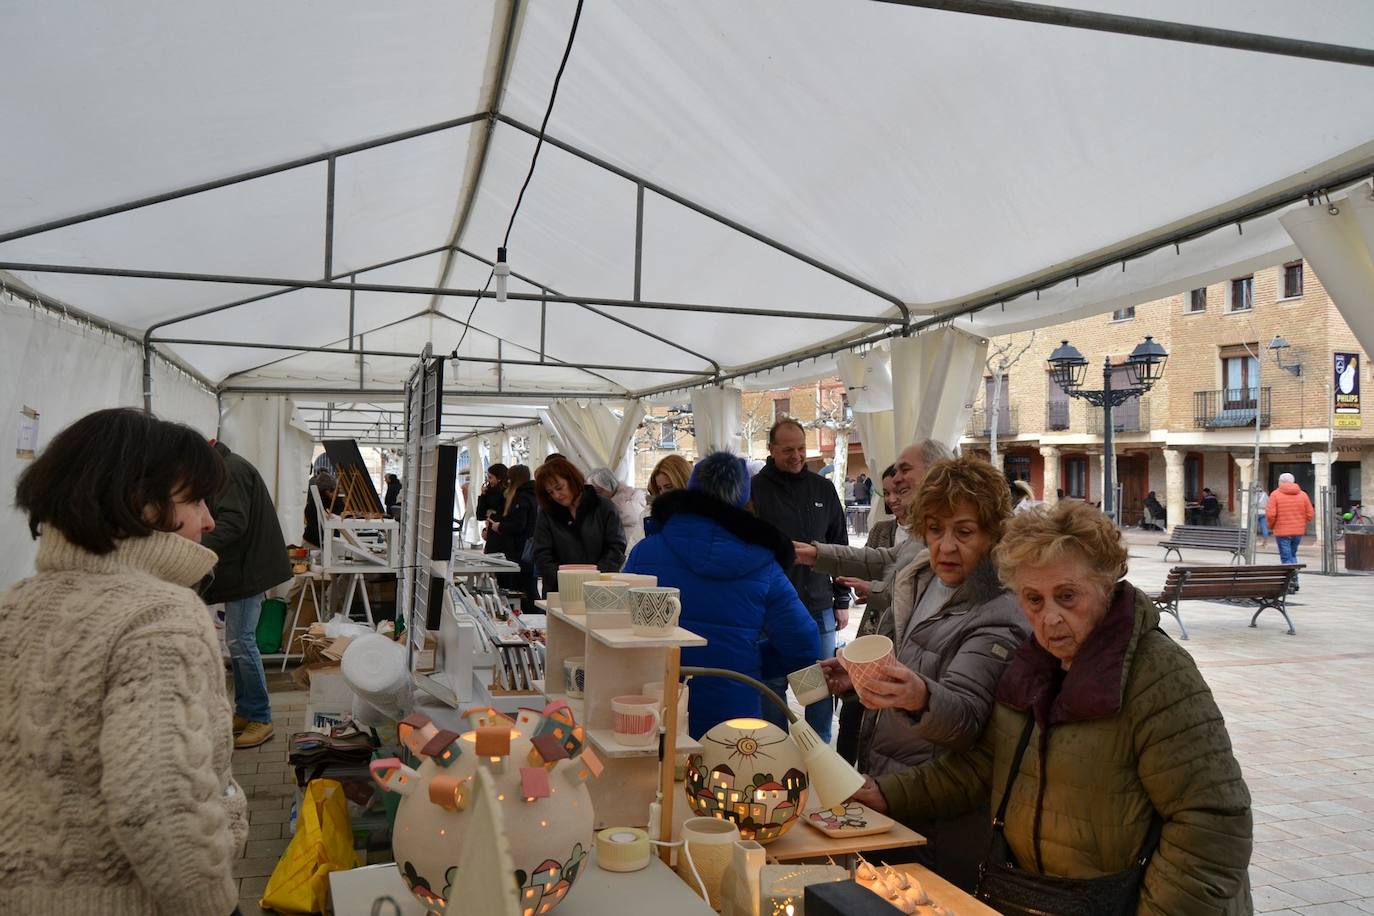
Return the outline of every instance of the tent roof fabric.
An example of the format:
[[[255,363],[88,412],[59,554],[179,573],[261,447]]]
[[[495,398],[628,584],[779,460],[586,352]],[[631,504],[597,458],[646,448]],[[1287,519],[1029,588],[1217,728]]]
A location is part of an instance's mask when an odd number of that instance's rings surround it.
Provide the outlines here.
[[[980,336],[1049,324],[1156,298],[1296,254],[1271,205],[1303,206],[1302,191],[1374,172],[1374,108],[1349,103],[1374,91],[1374,69],[854,0],[593,0],[585,5],[532,178],[510,233],[511,300],[477,299],[524,182],[572,22],[574,3],[420,0],[401,9],[354,0],[329,5],[121,1],[0,5],[0,24],[25,37],[0,57],[10,131],[0,186],[0,266],[19,284],[155,343],[224,389],[296,390],[303,403],[369,402],[399,388],[422,347],[446,354],[463,341],[449,388],[542,405],[553,395],[640,396],[731,377],[768,385],[766,370],[821,356],[812,371],[833,371],[833,354],[854,343],[949,322]],[[1362,0],[1293,4],[1283,0],[1077,0],[1078,8],[1374,48],[1374,7]],[[257,171],[259,176],[129,210],[121,205]],[[129,276],[18,269],[21,264],[128,270]],[[25,230],[105,208],[121,211],[37,233]]]

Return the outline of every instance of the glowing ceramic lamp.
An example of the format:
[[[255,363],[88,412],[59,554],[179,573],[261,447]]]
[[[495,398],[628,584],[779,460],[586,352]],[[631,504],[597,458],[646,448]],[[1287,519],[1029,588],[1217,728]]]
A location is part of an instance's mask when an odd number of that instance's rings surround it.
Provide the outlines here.
[[[679,670],[686,676],[725,678],[749,685],[784,711],[788,721],[792,747],[785,748],[792,760],[800,752],[800,765],[782,766],[783,748],[774,746],[770,768],[783,770],[781,782],[786,783],[788,769],[797,768],[802,781],[799,793],[795,785],[790,791],[786,784],[781,785],[783,792],[799,796],[795,814],[800,814],[805,793],[812,792],[822,807],[833,807],[850,798],[864,783],[864,778],[829,745],[822,741],[815,731],[789,708],[786,703],[764,684],[740,673],[723,669],[684,666]],[[712,736],[720,730],[741,736],[736,744],[743,743],[746,750],[767,738],[768,730],[781,737],[780,729],[760,720],[728,720],[710,730],[703,738],[704,755],[693,755],[689,762],[688,798],[696,809],[696,800],[692,798],[690,767],[712,749]],[[793,821],[789,820],[785,826],[769,839],[777,839]],[[769,842],[760,837],[759,842]]]

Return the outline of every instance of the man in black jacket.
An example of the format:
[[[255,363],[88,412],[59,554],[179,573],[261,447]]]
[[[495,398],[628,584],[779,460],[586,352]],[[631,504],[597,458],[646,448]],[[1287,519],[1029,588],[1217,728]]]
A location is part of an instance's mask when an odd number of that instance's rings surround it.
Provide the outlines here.
[[[805,468],[805,431],[798,421],[784,417],[769,430],[769,460],[752,481],[752,501],[756,514],[794,541],[849,545],[843,505],[830,482]],[[849,589],[807,566],[794,564],[787,572],[801,600],[817,623],[823,659],[834,655],[836,632],[848,624]],[[828,698],[806,707],[806,720],[823,740],[830,741],[833,712],[832,700]],[[767,670],[769,653],[765,651],[765,681],[784,699],[787,691],[786,671]],[[764,704],[764,716],[786,730],[787,724],[771,704]]]
[[[225,628],[235,692],[234,730],[237,748],[255,747],[271,739],[273,732],[271,709],[261,657],[256,642],[256,628],[266,591],[291,578],[291,567],[276,510],[265,483],[253,465],[218,442],[213,445],[224,460],[227,474],[223,488],[210,505],[216,528],[202,539],[203,545],[215,551],[219,559],[203,597],[207,604],[225,603]]]

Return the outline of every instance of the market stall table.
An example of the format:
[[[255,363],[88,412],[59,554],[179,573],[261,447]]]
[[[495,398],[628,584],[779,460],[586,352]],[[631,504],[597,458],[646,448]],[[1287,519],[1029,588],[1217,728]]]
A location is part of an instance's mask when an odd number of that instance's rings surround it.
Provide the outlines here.
[[[714,911],[656,857],[651,857],[648,866],[640,871],[624,873],[607,872],[597,867],[593,852],[586,868],[567,896],[554,911],[559,916],[633,916],[647,911],[648,901],[654,916],[712,916]],[[395,863],[388,863],[329,874],[334,916],[372,916],[374,901],[388,895],[396,902],[401,916],[425,916],[427,909],[410,892],[402,880]],[[384,905],[380,913],[390,916],[396,911]]]
[[[980,902],[975,898],[923,866],[915,863],[892,866],[897,871],[905,874],[918,881],[934,903],[946,908],[957,916],[997,916],[997,911]]]

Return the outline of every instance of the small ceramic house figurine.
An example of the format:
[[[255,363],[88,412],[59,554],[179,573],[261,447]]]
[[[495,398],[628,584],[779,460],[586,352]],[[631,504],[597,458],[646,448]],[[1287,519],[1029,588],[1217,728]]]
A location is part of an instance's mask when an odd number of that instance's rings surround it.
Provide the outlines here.
[[[506,915],[507,909],[486,870],[469,870],[468,862],[479,857],[472,846],[494,846],[491,829],[476,813],[484,807],[478,782],[490,784],[491,803],[514,863],[499,874],[508,885],[512,876],[519,891],[513,912],[523,916],[544,916],[565,897],[586,865],[593,841],[593,811],[587,782],[602,772],[602,763],[582,743],[582,732],[563,703],[537,718],[522,715],[520,728],[509,718],[482,709],[470,711],[474,729],[453,739],[426,721],[407,720],[408,745],[419,744],[422,761],[414,770],[393,757],[371,763],[373,778],[383,789],[403,795],[396,814],[393,848],[401,875],[416,897],[432,911]]]

